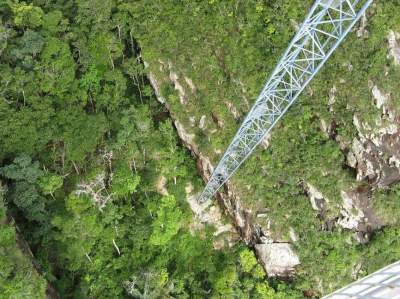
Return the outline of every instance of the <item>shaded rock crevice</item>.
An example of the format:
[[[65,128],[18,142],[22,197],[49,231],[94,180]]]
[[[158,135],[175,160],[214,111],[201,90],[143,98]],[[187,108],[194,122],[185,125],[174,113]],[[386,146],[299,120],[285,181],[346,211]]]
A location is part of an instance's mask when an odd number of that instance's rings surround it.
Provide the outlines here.
[[[354,232],[354,236],[358,243],[364,244],[369,242],[374,232],[380,229],[385,225],[384,221],[377,216],[372,206],[373,204],[371,188],[367,186],[363,186],[345,191],[341,190],[341,197],[342,201],[340,205],[340,209],[339,214],[333,217],[327,217],[328,213],[331,207],[329,206],[330,202],[328,198],[314,186],[308,183],[307,182],[304,186],[312,207],[317,212],[317,216],[323,223],[322,230],[331,231],[338,227],[349,230]]]

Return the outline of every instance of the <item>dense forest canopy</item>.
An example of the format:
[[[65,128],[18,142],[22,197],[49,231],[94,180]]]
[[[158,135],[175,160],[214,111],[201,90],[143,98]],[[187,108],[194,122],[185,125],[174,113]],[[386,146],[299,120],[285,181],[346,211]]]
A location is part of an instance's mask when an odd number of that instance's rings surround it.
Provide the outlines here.
[[[27,262],[18,260],[24,258],[22,253],[15,252],[15,230],[4,217],[0,235],[2,248],[0,293],[7,298],[44,298],[46,279],[63,298],[114,298],[131,296],[141,298],[232,296],[269,298],[275,292],[269,285],[252,252],[240,245],[230,249],[215,251],[212,245],[212,229],[206,229],[201,234],[190,230],[192,215],[186,202],[185,186],[192,183],[197,190],[202,186],[192,157],[180,144],[167,112],[156,100],[146,78],[146,74],[135,37],[140,9],[139,3],[126,1],[5,1],[1,1],[0,54],[0,155],[2,187],[9,214],[15,217],[21,236],[27,240],[33,252],[36,266],[29,269],[31,276],[26,272]],[[160,176],[165,177],[168,194],[161,195],[156,188]]]
[[[352,112],[357,111],[366,119],[377,111],[365,106],[367,77],[395,92],[400,74],[387,60],[387,52],[381,45],[389,29],[400,30],[399,1],[377,1],[369,39],[350,41],[313,86],[306,103],[292,111],[272,141],[275,145],[256,155],[234,181],[240,193],[248,202],[267,203],[274,220],[274,234],[286,235],[285,227],[293,227],[302,233],[296,247],[303,263],[294,278],[286,281],[267,277],[251,246],[238,242],[215,248],[216,227],[204,225],[200,229],[187,200],[188,194],[201,191],[204,183],[196,167],[196,159],[182,143],[176,131],[176,119],[189,129],[200,149],[215,163],[283,50],[312,1],[234,1],[212,0],[205,1],[39,0],[0,0],[0,298],[45,298],[46,292],[55,298],[280,298],[317,297],[352,280],[349,265],[367,261],[360,272],[364,274],[400,256],[398,187],[375,191],[378,204],[388,203],[396,219],[377,233],[372,243],[366,247],[352,242],[351,233],[345,230],[324,231],[299,186],[302,179],[313,183],[332,199],[338,198],[336,186],[356,186],[351,172],[343,168],[343,157],[339,145],[320,131],[316,115],[331,117],[322,101],[334,81],[333,76],[343,71],[346,83],[336,105],[338,131],[349,140],[357,134],[351,124]],[[191,77],[185,87],[197,93],[183,106],[167,68]],[[159,103],[149,80],[150,73],[157,75],[166,105]],[[204,131],[190,124],[190,116],[200,120],[203,114],[213,120]],[[352,57],[356,73],[345,72],[347,57]],[[225,99],[230,99],[240,117],[233,117]],[[389,78],[380,77],[384,65],[388,65]],[[322,289],[315,286],[320,275]],[[358,51],[363,42],[368,51]],[[320,176],[327,169],[332,169],[327,176]],[[349,98],[351,109],[345,107]]]

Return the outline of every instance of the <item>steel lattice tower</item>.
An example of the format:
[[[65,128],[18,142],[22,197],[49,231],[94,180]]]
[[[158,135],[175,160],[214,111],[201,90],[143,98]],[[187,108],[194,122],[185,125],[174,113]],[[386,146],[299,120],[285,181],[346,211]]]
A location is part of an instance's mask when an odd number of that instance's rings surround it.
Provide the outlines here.
[[[231,143],[218,164],[198,200],[204,202],[213,196],[216,192],[235,172],[238,168],[248,157],[298,97],[343,40],[374,0],[316,0],[309,13],[267,82],[252,108],[246,117]]]

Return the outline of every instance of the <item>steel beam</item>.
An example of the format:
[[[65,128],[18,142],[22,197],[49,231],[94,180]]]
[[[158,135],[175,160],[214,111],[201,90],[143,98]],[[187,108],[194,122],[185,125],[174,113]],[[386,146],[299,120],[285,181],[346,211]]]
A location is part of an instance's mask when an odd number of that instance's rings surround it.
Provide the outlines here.
[[[243,122],[228,148],[219,162],[198,200],[200,202],[204,202],[212,197],[217,191],[235,172],[271,130],[294,102],[340,44],[374,0],[317,0],[313,5],[305,20],[266,83],[255,103]]]
[[[343,288],[321,299],[390,299],[400,299],[400,262],[396,262],[366,277]]]

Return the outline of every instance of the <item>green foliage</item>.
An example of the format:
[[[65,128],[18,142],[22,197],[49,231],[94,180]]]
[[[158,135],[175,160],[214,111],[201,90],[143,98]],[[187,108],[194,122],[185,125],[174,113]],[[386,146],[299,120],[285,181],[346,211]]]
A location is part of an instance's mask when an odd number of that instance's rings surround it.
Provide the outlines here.
[[[256,290],[259,296],[259,298],[266,299],[272,299],[276,298],[274,290],[269,287],[268,284],[263,283],[265,284],[258,283],[256,286]]]
[[[186,202],[185,186],[192,184],[198,190],[201,180],[196,174],[195,162],[181,145],[172,123],[167,118],[165,109],[154,100],[152,89],[145,78],[146,72],[136,49],[137,3],[121,3],[113,1],[80,1],[60,3],[41,1],[30,4],[13,2],[0,6],[2,17],[0,29],[0,81],[2,88],[0,96],[0,149],[1,176],[8,181],[7,199],[42,268],[44,275],[63,297],[84,298],[121,298],[131,296],[195,298],[241,294],[250,297],[256,293],[253,280],[262,281],[263,273],[256,265],[250,273],[244,273],[234,250],[215,251],[212,242],[212,231],[208,229],[200,234],[188,230],[192,218]],[[165,177],[169,196],[161,196],[156,183],[161,175]],[[12,242],[12,229],[3,232],[5,242]],[[230,273],[227,280],[223,275],[225,268]],[[99,208],[96,202],[103,199],[105,203]]]
[[[82,162],[88,155],[94,152],[102,137],[106,130],[106,119],[102,113],[95,115],[88,115],[77,109],[72,109],[67,112],[60,112],[58,116],[59,120],[59,124],[62,132],[61,140],[63,140],[64,146],[64,151],[66,160],[78,162]]]
[[[45,297],[46,286],[46,282],[37,272],[33,267],[32,263],[26,255],[21,250],[18,245],[15,227],[10,222],[6,214],[6,209],[3,197],[4,190],[0,183],[0,296],[3,298],[34,298],[40,299]]]
[[[53,194],[56,190],[62,187],[63,183],[63,178],[60,176],[49,174],[45,174],[47,175],[42,176],[39,181],[38,183],[44,195],[50,194]]]
[[[215,291],[217,295],[214,297],[219,298],[233,298],[235,294],[235,292],[234,288],[237,284],[238,283],[238,279],[236,269],[235,267],[230,266],[223,269],[223,270],[218,278],[215,283]]]
[[[113,174],[112,181],[112,191],[115,195],[120,196],[126,196],[131,194],[135,192],[140,182],[140,176],[136,175],[133,175],[132,171],[127,164],[124,164],[116,169]]]
[[[66,209],[67,213],[58,215],[53,218],[52,224],[56,228],[60,230],[60,233],[55,235],[55,237],[67,250],[59,253],[59,258],[65,261],[69,270],[74,271],[79,270],[83,262],[88,262],[87,258],[95,244],[96,240],[100,237],[106,238],[107,237],[99,220],[96,211],[93,211],[92,206],[88,198],[71,195],[67,198]]]
[[[91,65],[81,78],[80,83],[81,87],[91,92],[97,92],[100,88],[100,84],[101,78],[97,69],[95,65]]]
[[[20,62],[24,69],[31,69],[35,66],[34,59],[42,50],[44,45],[44,40],[42,36],[38,33],[29,29],[24,32],[24,34],[18,43],[18,47],[11,50],[11,54],[15,62]]]
[[[34,4],[27,4],[24,2],[20,2],[16,1],[11,4],[11,8],[14,15],[14,22],[16,26],[20,27],[24,27],[33,28],[41,26],[43,22],[43,12],[41,8],[33,5]]]
[[[20,181],[26,181],[30,183],[34,183],[43,175],[43,171],[39,167],[39,162],[32,162],[31,158],[27,155],[22,155],[14,159],[13,164],[8,165],[1,168],[0,173],[2,175],[9,179]]]
[[[68,44],[55,37],[51,37],[47,39],[44,49],[41,54],[41,63],[40,65],[41,71],[39,75],[40,87],[44,92],[55,95],[61,96],[69,90],[73,84],[75,77],[75,64]]]
[[[368,80],[387,87],[392,96],[398,94],[399,71],[387,60],[386,39],[388,29],[400,30],[396,1],[378,2],[368,24],[369,38],[357,39],[353,34],[313,82],[306,98],[301,98],[276,130],[267,149],[257,151],[233,180],[244,205],[256,211],[261,207],[268,207],[272,233],[280,239],[289,239],[288,228],[292,226],[300,239],[295,245],[302,263],[293,282],[268,281],[253,252],[239,245],[218,251],[213,248],[211,228],[198,233],[189,229],[194,220],[187,206],[185,187],[191,183],[197,193],[202,186],[193,157],[183,148],[165,108],[157,103],[146,76],[150,70],[157,80],[172,115],[193,136],[200,152],[214,163],[227,145],[248,109],[294,32],[294,27],[287,20],[300,23],[312,0],[239,1],[234,5],[225,1],[120,1],[108,0],[38,1],[0,3],[0,174],[7,182],[6,199],[47,278],[64,298],[124,298],[128,296],[158,298],[302,298],[305,291],[315,291],[315,285],[322,285],[325,292],[351,281],[351,265],[362,264],[361,274],[366,274],[400,257],[396,216],[392,210],[398,208],[398,189],[373,193],[375,207],[385,219],[393,218],[389,226],[377,234],[369,246],[358,246],[348,232],[337,229],[326,231],[310,205],[302,186],[307,182],[313,184],[329,199],[331,208],[326,217],[338,215],[340,191],[357,185],[352,173],[342,167],[346,160],[338,143],[321,132],[320,119],[335,122],[337,132],[348,144],[358,134],[352,124],[355,111],[372,124],[378,112],[372,108]],[[0,292],[10,298],[43,298],[45,284],[15,247],[15,228],[7,224],[0,227]],[[186,93],[187,102],[183,105],[170,79],[173,70]],[[326,103],[331,87],[340,84],[330,113]],[[157,184],[161,175],[165,177],[168,196],[161,196]],[[96,195],[109,199],[101,209],[96,204]],[[206,118],[205,129],[197,128],[203,114]],[[89,185],[99,174],[103,174],[96,186]],[[389,76],[382,76],[384,64]],[[150,64],[145,69],[142,59]],[[3,219],[6,209],[0,209]]]
[[[43,19],[43,29],[49,33],[50,34],[54,34],[66,31],[68,22],[67,20],[63,19],[63,15],[61,11],[57,10],[53,10],[55,11],[51,11],[46,14],[45,15]]]
[[[29,242],[46,279],[66,298],[124,298],[128,296],[195,298],[239,293],[255,295],[254,280],[263,280],[254,267],[251,274],[243,273],[235,250],[215,251],[212,242],[212,230],[208,229],[200,233],[189,231],[192,215],[187,206],[185,188],[189,183],[198,190],[201,180],[197,175],[195,163],[187,151],[182,148],[172,122],[168,120],[165,108],[158,104],[145,77],[147,71],[138,56],[135,34],[136,21],[135,4],[110,1],[80,1],[60,3],[41,1],[32,4],[18,3],[30,8],[18,24],[10,5],[1,5],[0,10],[5,12],[0,28],[0,82],[2,89],[0,96],[0,150],[1,175],[9,182],[6,197],[24,235]],[[165,176],[168,196],[160,196],[157,182],[160,176]],[[225,269],[229,269],[231,278],[238,282],[238,286],[221,276]],[[12,229],[3,232],[5,242],[12,242]],[[40,6],[40,24],[28,15],[37,13]],[[98,200],[105,200],[103,205],[98,205]],[[240,279],[250,282],[242,285]]]
[[[174,196],[163,196],[159,205],[158,210],[157,210],[154,222],[152,224],[153,231],[150,239],[150,243],[154,245],[166,245],[178,232],[181,227],[182,223],[182,212],[176,208],[176,201]]]
[[[349,232],[337,227],[327,231],[325,222],[339,217],[342,203],[341,190],[349,190],[359,185],[353,171],[346,166],[346,152],[358,133],[353,121],[354,115],[374,129],[377,117],[383,114],[373,104],[370,84],[375,84],[391,95],[393,108],[399,111],[398,96],[399,68],[393,65],[393,59],[388,59],[387,38],[389,30],[400,31],[400,17],[395,13],[399,1],[379,1],[369,10],[367,27],[368,37],[359,38],[351,34],[331,58],[311,84],[274,130],[267,149],[258,149],[232,179],[236,192],[242,200],[242,204],[253,211],[267,207],[273,237],[290,240],[289,228],[293,228],[300,239],[295,246],[302,263],[295,281],[286,288],[272,283],[278,298],[302,298],[302,291],[321,295],[314,286],[322,284],[323,294],[351,282],[353,269],[357,264],[369,269],[376,259],[382,267],[393,259],[376,251],[376,246],[386,251],[385,239],[392,245],[391,228],[387,233],[373,239],[368,246],[360,246]],[[135,16],[136,35],[145,59],[161,88],[161,95],[165,98],[173,118],[181,124],[199,151],[215,165],[265,82],[294,32],[293,22],[299,24],[312,1],[279,1],[241,1],[232,6],[223,1],[208,1],[188,3],[175,3],[156,1],[150,3],[137,2],[134,7],[121,4],[121,9]],[[372,191],[375,208],[383,219],[393,228],[398,227],[398,187],[391,187],[387,190]],[[313,184],[329,201],[329,209],[321,220],[312,208],[304,189],[306,183]],[[171,79],[171,71],[175,72],[187,96],[187,102],[183,105]],[[242,253],[240,261],[244,271],[252,272],[250,254]],[[325,124],[333,124],[333,131],[330,137],[321,128]],[[191,78],[196,90],[192,93],[184,78]],[[197,126],[202,116],[206,117],[205,127],[201,129]],[[256,219],[262,227],[268,226],[267,221]],[[334,103],[327,104],[335,89]],[[365,255],[373,255],[372,260],[364,259]]]
[[[14,159],[13,164],[0,168],[0,174],[6,178],[14,181],[14,184],[8,192],[10,198],[16,206],[24,211],[27,218],[31,220],[44,221],[46,216],[46,210],[45,205],[46,199],[42,197],[37,187],[38,181],[44,174],[40,168],[38,162],[32,162],[30,157],[26,155],[22,155]]]
[[[244,272],[249,273],[251,272],[253,268],[257,265],[257,261],[255,257],[253,252],[248,249],[246,249],[241,252],[240,253],[240,263],[242,267]]]

